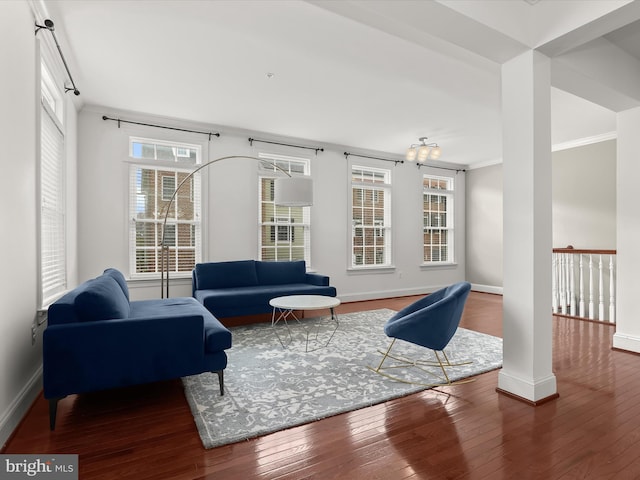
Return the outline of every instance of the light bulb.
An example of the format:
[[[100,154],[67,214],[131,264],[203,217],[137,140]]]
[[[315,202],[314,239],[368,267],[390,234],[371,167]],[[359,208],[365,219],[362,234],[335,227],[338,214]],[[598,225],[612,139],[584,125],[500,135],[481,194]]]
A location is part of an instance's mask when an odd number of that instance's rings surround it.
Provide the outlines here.
[[[441,148],[437,145],[431,149],[431,158],[435,160],[437,160],[441,155]]]
[[[416,148],[414,147],[409,147],[406,152],[406,160],[411,162],[416,160],[417,152]]]
[[[429,147],[425,145],[421,145],[418,149],[418,153],[417,157],[420,162],[426,161],[429,156],[430,147]]]

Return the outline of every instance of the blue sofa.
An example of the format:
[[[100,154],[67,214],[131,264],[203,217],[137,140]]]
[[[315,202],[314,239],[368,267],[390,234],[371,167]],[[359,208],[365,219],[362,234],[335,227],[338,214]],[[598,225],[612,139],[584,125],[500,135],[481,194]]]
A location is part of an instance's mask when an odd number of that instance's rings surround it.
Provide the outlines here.
[[[165,380],[207,372],[216,372],[219,378],[220,394],[224,395],[224,381],[223,372],[227,364],[226,350],[232,345],[231,332],[195,299],[189,297],[136,301],[130,301],[127,284],[122,273],[114,269],[108,269],[100,276],[86,282],[69,292],[48,308],[48,325],[43,334],[43,377],[44,397],[49,400],[50,426],[54,430],[58,400],[68,395]]]
[[[291,295],[315,295],[336,296],[336,288],[329,285],[329,276],[306,272],[306,261],[273,261],[240,260],[238,261],[201,263],[196,265],[192,276],[193,296],[218,318],[263,314],[273,312],[268,300],[276,297]]]

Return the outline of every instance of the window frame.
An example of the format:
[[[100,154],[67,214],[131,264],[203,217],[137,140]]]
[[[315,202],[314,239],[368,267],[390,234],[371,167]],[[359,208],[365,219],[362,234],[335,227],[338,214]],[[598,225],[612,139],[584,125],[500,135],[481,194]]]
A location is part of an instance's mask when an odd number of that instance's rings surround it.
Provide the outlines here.
[[[348,242],[349,248],[348,257],[349,261],[348,270],[357,271],[395,268],[393,261],[392,192],[392,169],[360,164],[349,164],[349,213],[348,217],[350,237]],[[371,209],[383,210],[383,220],[376,219],[375,212],[371,211],[372,225],[364,225],[363,219],[365,218],[364,205],[360,218],[355,215],[354,199],[361,204],[366,201],[366,190],[371,190]],[[373,263],[366,263],[366,248],[373,248]],[[370,236],[374,243],[370,246],[365,245],[368,230],[372,230]],[[377,249],[379,239],[385,239],[381,251]],[[362,177],[359,181],[354,177],[357,169]],[[363,246],[356,245],[356,239],[361,239]],[[365,172],[372,179],[368,182],[364,177]],[[382,207],[377,206],[382,202]]]
[[[424,173],[422,179],[422,200],[423,204],[422,213],[423,220],[422,225],[422,266],[427,267],[432,266],[451,265],[455,263],[455,178],[450,176],[435,175]],[[428,231],[439,232],[441,238],[442,232],[446,232],[446,242],[426,243],[425,239]],[[435,201],[430,201],[427,203],[439,206],[444,205],[444,210],[435,211],[426,208],[427,196],[436,197]],[[427,249],[430,245],[431,250],[430,255],[431,259],[427,259]],[[448,256],[443,260],[441,255],[444,248]],[[433,186],[431,182],[438,183],[438,187]],[[445,219],[443,227],[443,214]],[[425,184],[429,180],[429,185]]]
[[[274,164],[286,171],[292,176],[311,175],[309,158],[291,156],[260,152],[257,157],[266,161],[260,163],[258,170],[258,246],[257,259],[264,261],[293,260],[304,260],[308,270],[311,266],[311,215],[309,206],[301,207],[292,207],[276,206],[273,200],[273,183],[271,183],[269,194],[264,191],[265,181],[273,182],[277,178],[281,178],[286,175],[272,164]],[[302,230],[302,246],[295,244],[297,236],[295,232],[297,228]],[[287,240],[280,240],[280,230],[287,227]],[[302,257],[293,254],[302,248]],[[273,251],[273,256],[264,255],[268,251]],[[279,256],[281,252],[288,251],[288,255]],[[267,238],[273,245],[264,243]],[[301,221],[296,222],[296,217],[300,217]],[[295,214],[299,209],[300,215]],[[288,221],[282,223],[283,219]]]
[[[159,279],[162,268],[160,264],[162,228],[165,212],[159,204],[171,201],[176,188],[180,187],[181,175],[185,179],[198,167],[202,165],[203,146],[178,140],[173,141],[135,136],[129,136],[129,167],[128,178],[129,182],[128,227],[129,276],[132,280]],[[183,198],[180,194],[173,200],[172,209],[178,213],[180,201],[190,203],[193,214],[193,219],[177,219],[169,214],[166,225],[165,238],[173,239],[169,250],[172,257],[170,275],[175,278],[189,278],[193,267],[202,260],[203,252],[203,189],[201,171],[189,178],[182,188],[189,188],[189,195]],[[145,193],[137,190],[144,170],[155,175],[155,187],[153,193],[153,213],[147,218],[139,218],[140,199]],[[138,245],[138,223],[150,224],[153,239],[149,245]],[[153,257],[149,264],[155,267],[146,271],[138,261],[138,253],[149,251]],[[193,265],[186,268],[181,268],[180,252],[193,250]],[[153,156],[143,154],[143,150],[136,151],[135,143],[153,147]],[[158,146],[166,153],[168,147],[173,150],[173,159],[160,158]],[[175,186],[170,195],[165,195],[167,179],[172,179]],[[183,235],[181,225],[189,225],[188,234]],[[180,245],[180,238],[187,238],[187,242]],[[141,254],[146,259],[148,254]],[[174,233],[170,235],[171,227]]]

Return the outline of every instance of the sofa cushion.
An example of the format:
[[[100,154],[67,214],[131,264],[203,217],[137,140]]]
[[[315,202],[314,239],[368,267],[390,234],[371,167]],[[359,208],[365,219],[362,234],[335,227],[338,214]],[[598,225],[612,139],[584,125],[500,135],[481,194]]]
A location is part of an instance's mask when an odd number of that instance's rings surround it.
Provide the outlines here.
[[[223,318],[272,312],[272,308],[269,304],[269,300],[280,296],[295,295],[315,295],[336,296],[336,289],[331,286],[317,286],[304,283],[300,284],[290,284],[228,289],[208,290],[198,290],[195,298],[218,318]]]
[[[305,283],[306,279],[306,265],[304,260],[298,261],[276,261],[272,262],[264,261],[256,261],[256,270],[259,285],[279,285],[286,284]]]
[[[215,352],[231,348],[232,342],[232,337],[230,331],[225,327],[200,303],[195,298],[189,297],[175,297],[171,298],[135,301],[131,303],[131,309],[130,318],[170,317],[175,316],[178,323],[180,320],[180,315],[188,316],[193,315],[202,315],[204,319],[204,332],[205,352]]]
[[[193,297],[174,297],[170,298],[141,300],[131,302],[130,307],[130,318],[143,318],[179,316],[181,315],[190,316],[205,313],[210,313],[200,307],[203,307]]]
[[[241,261],[216,262],[197,264],[195,268],[195,273],[197,281],[197,288],[203,290],[225,288],[230,288],[254,286],[258,284],[258,282],[254,260],[245,260]]]
[[[79,321],[88,321],[129,318],[130,308],[129,302],[125,296],[123,290],[115,279],[107,274],[86,282],[86,287],[75,299],[75,307]]]
[[[108,275],[114,278],[123,291],[125,296],[128,301],[130,300],[128,285],[124,276],[120,271],[114,268],[109,268],[104,271],[104,275]]]

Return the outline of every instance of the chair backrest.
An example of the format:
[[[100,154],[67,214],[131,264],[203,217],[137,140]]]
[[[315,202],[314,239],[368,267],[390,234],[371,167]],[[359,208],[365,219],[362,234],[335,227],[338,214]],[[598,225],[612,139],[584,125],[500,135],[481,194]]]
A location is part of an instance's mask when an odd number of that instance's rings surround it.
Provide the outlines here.
[[[443,350],[449,342],[457,330],[471,286],[469,282],[459,282],[437,291],[421,299],[402,310],[388,320],[384,328],[385,333],[390,337],[397,338],[436,350]]]

